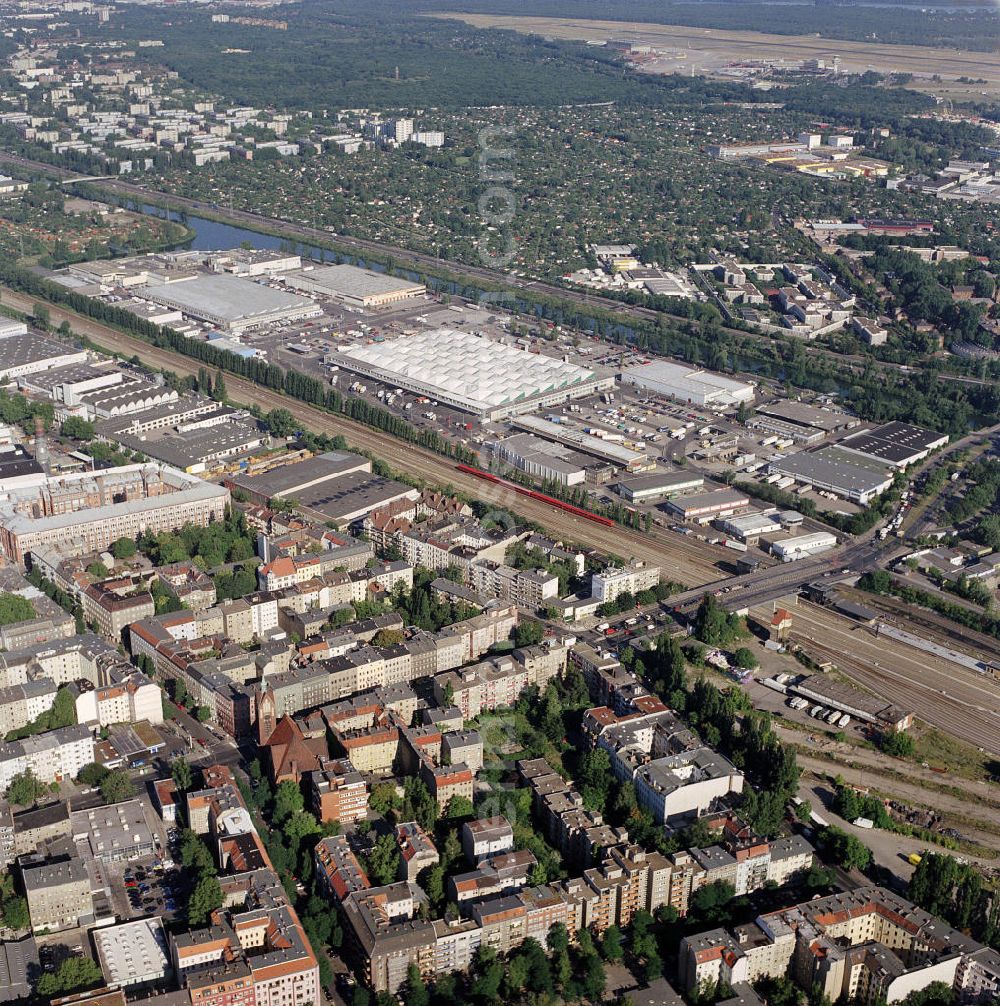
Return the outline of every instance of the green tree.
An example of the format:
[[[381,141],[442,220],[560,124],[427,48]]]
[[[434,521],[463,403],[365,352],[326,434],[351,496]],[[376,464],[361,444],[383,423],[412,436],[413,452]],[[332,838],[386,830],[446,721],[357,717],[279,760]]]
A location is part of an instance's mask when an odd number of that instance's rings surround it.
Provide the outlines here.
[[[755,669],[759,664],[757,657],[748,647],[739,647],[734,654],[734,659],[737,666],[743,669]]]
[[[47,792],[47,788],[30,769],[18,774],[13,777],[6,791],[5,797],[10,803],[20,806],[28,806],[33,804],[43,795]]]
[[[277,408],[268,412],[264,418],[264,423],[275,437],[288,437],[298,429],[298,424],[295,418],[287,409]]]
[[[280,826],[283,822],[294,814],[304,810],[304,797],[298,784],[290,780],[279,783],[275,792],[274,805],[272,817],[275,823]]]
[[[187,760],[182,757],[176,759],[173,763],[171,770],[171,776],[178,790],[182,793],[184,793],[191,789],[193,782],[193,772],[191,767]]]
[[[119,803],[132,798],[136,793],[136,787],[127,773],[119,769],[108,773],[102,780],[99,785],[102,797],[107,804]]]
[[[36,988],[38,995],[44,998],[50,998],[94,987],[102,983],[103,977],[101,970],[91,958],[84,956],[79,957],[71,956],[61,962],[56,971],[43,974],[39,979]]]
[[[694,633],[697,639],[710,646],[726,647],[740,637],[742,630],[740,619],[727,611],[711,594],[705,594],[696,613],[694,621]]]
[[[26,898],[14,896],[2,902],[2,913],[4,925],[15,931],[21,931],[27,929],[31,923]]]
[[[69,416],[61,425],[61,434],[69,438],[88,442],[94,439],[95,433],[95,428],[93,423],[88,422],[77,416]]]
[[[135,542],[131,539],[126,537],[122,537],[113,542],[110,548],[111,553],[116,559],[123,560],[131,558],[135,555],[137,550]]]
[[[226,401],[228,397],[222,370],[217,370],[211,393],[214,400],[221,402]]]
[[[392,810],[398,809],[401,804],[395,785],[388,783],[376,783],[372,788],[369,800],[369,807],[376,813],[382,816],[386,815]]]
[[[907,758],[913,755],[915,748],[915,743],[912,736],[904,730],[890,730],[881,734],[878,741],[880,749],[885,753],[898,758]]]
[[[190,829],[185,829],[181,835],[179,846],[181,864],[187,872],[195,876],[213,875],[215,871],[215,864],[211,853],[206,845],[199,835]]]
[[[870,865],[872,857],[870,850],[859,840],[855,837],[834,826],[829,826],[822,833],[822,839],[827,846],[830,853],[842,868],[864,870]]]
[[[84,786],[93,787],[99,786],[109,771],[106,767],[94,762],[92,762],[82,768],[77,777],[78,781]]]
[[[36,617],[35,611],[29,600],[18,594],[6,592],[0,594],[0,626],[31,620]]]
[[[620,961],[623,955],[623,948],[621,932],[617,926],[612,925],[605,932],[601,944],[601,953],[605,960],[614,963]]]
[[[378,838],[367,860],[367,872],[377,885],[383,886],[392,883],[396,878],[399,865],[399,849],[393,834],[384,834]]]
[[[450,799],[446,808],[446,817],[450,819],[457,819],[470,818],[474,813],[474,807],[472,801],[461,795],[457,794]]]
[[[189,898],[187,908],[187,922],[190,927],[199,927],[205,924],[213,911],[221,908],[224,900],[219,880],[213,873],[201,877],[196,884]]]
[[[544,628],[541,623],[533,620],[525,620],[516,626],[513,633],[513,640],[516,647],[525,647],[535,645],[541,642],[544,637]]]
[[[606,806],[612,779],[609,754],[605,748],[594,748],[581,756],[578,772],[579,790],[588,809],[603,812]]]
[[[716,921],[722,918],[727,914],[729,904],[735,895],[735,889],[731,883],[719,880],[702,887],[691,897],[691,909],[707,921]]]
[[[405,1000],[408,1006],[429,1006],[430,996],[418,966],[411,963],[408,967],[405,994]]]

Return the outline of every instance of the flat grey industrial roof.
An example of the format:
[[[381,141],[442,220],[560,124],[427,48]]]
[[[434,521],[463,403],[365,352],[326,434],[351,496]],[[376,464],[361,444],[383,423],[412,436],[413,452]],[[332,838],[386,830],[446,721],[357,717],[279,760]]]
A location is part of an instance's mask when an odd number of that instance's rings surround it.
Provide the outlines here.
[[[801,402],[783,400],[771,403],[764,403],[758,406],[756,412],[775,417],[789,422],[830,432],[844,427],[857,421],[854,417],[842,412],[827,410]]]
[[[816,481],[850,492],[869,493],[892,480],[885,467],[839,450],[835,447],[827,447],[811,453],[802,452],[768,464],[770,469],[777,473],[787,475],[805,483]]]
[[[231,421],[220,425],[183,432],[167,429],[143,435],[137,435],[124,432],[116,434],[117,441],[134,451],[138,451],[163,462],[183,469],[203,462],[220,451],[236,452],[253,450],[264,438],[264,433],[247,423]]]
[[[417,492],[411,487],[393,480],[360,472],[347,473],[332,482],[322,483],[295,496],[301,507],[315,511],[334,521],[349,520],[360,514],[397,499],[409,492]]]
[[[736,506],[749,504],[749,499],[745,493],[731,489],[717,489],[676,498],[669,501],[667,506],[681,513],[706,507],[722,506],[729,505]]]
[[[96,377],[100,377],[117,372],[119,369],[113,361],[103,361],[97,364],[87,362],[70,364],[35,374],[27,375],[26,380],[31,386],[50,391],[57,386],[64,383],[72,383],[89,380]]]
[[[425,289],[423,284],[367,269],[360,268],[349,264],[340,264],[304,270],[288,277],[292,281],[300,279],[330,291],[331,294],[359,299],[369,296],[399,292],[411,291],[415,294],[423,293]]]
[[[29,973],[39,968],[39,962],[37,946],[34,938],[30,936],[19,940],[6,941],[0,944],[0,1002],[27,1001],[31,995],[31,983],[29,979]]]
[[[846,449],[862,452],[872,457],[897,465],[928,451],[943,440],[947,442],[947,436],[898,421],[893,421],[870,430],[860,432],[844,439],[840,445]]]
[[[364,457],[346,452],[333,451],[299,462],[277,468],[257,476],[236,475],[232,480],[235,485],[256,495],[269,497],[290,495],[301,499],[300,493],[314,485],[342,477],[348,473],[370,469],[370,462]]]
[[[142,293],[145,298],[174,307],[195,317],[222,318],[229,322],[270,314],[274,312],[304,310],[316,307],[314,302],[306,298],[242,278],[226,275],[200,275],[194,279],[158,286],[144,287]]]
[[[0,338],[0,370],[7,370],[46,360],[74,354],[83,354],[84,351],[68,344],[44,338],[32,332],[26,334],[14,335]]]
[[[703,476],[693,472],[683,471],[658,471],[653,473],[622,480],[618,484],[632,492],[656,489],[660,488],[666,491],[675,488],[694,484],[701,485],[705,482]]]
[[[502,442],[506,451],[519,456],[526,461],[532,460],[564,474],[574,474],[582,469],[593,465],[593,460],[565,446],[545,440],[528,433],[518,433],[505,438]]]

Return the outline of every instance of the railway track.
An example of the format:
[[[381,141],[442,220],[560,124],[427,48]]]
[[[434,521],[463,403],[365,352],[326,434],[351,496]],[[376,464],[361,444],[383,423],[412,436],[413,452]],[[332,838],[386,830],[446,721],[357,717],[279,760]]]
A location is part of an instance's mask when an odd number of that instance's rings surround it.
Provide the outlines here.
[[[1000,664],[1000,639],[961,626],[925,608],[881,595],[873,595],[863,591],[844,589],[843,594],[856,602],[866,605],[884,613],[886,622],[904,628],[915,626],[927,630],[921,634],[943,646],[950,647],[973,656],[985,658]]]
[[[663,577],[692,586],[718,580],[722,574],[713,562],[713,554],[719,553],[718,558],[731,558],[726,550],[690,543],[681,535],[666,536],[666,531],[647,535],[618,526],[605,527],[561,511],[501,487],[486,487],[479,478],[461,473],[452,461],[346,418],[329,413],[227,373],[226,384],[232,399],[246,405],[256,405],[265,411],[276,408],[286,409],[307,428],[319,433],[344,435],[353,446],[372,452],[397,469],[438,486],[451,486],[481,500],[495,501],[498,508],[508,509],[543,526],[551,533],[566,541],[586,542],[603,551],[661,566]],[[50,316],[55,325],[66,319],[76,332],[87,336],[109,351],[139,357],[145,365],[171,370],[186,377],[196,375],[203,363],[132,337],[57,305],[50,305]],[[1,292],[3,302],[22,311],[32,311],[34,299],[5,289]]]
[[[875,635],[862,626],[808,602],[800,602],[793,615],[793,636],[807,652],[828,660],[844,673],[869,690],[904,709],[912,710],[918,717],[956,737],[992,753],[1000,753],[1000,686],[957,665]]]

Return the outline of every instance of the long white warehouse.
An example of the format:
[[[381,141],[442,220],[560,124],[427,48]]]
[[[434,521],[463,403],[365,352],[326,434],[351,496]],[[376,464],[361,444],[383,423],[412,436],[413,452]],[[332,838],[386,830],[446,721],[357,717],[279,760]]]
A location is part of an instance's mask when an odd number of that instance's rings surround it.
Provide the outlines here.
[[[697,370],[667,361],[655,361],[626,369],[622,374],[622,381],[656,394],[701,406],[726,406],[753,401],[755,392],[752,384],[738,381],[702,370]]]
[[[466,333],[445,328],[378,344],[345,347],[338,355],[337,364],[364,376],[420,394],[491,421],[555,405],[613,386],[614,376],[538,354],[534,354]]]
[[[774,542],[771,547],[772,553],[785,562],[793,561],[823,552],[835,547],[837,543],[836,535],[826,532],[815,532],[797,536]]]

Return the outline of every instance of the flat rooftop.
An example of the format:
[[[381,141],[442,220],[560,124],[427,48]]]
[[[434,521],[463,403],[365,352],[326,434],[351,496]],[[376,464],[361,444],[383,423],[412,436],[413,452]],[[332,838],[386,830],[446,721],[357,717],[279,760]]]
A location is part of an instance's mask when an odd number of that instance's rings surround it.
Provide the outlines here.
[[[406,496],[417,497],[418,491],[400,482],[362,472],[352,472],[294,495],[301,509],[313,511],[330,520],[337,522],[351,521],[375,508]]]
[[[902,422],[894,421],[870,430],[860,432],[844,439],[840,444],[844,449],[861,453],[892,465],[899,465],[910,461],[942,444],[947,442],[947,436]]]
[[[693,395],[705,396],[707,400],[724,402],[744,400],[753,396],[753,385],[704,370],[694,369],[664,360],[657,360],[625,369],[622,374],[623,379],[635,382],[653,392],[675,397],[680,392],[688,391]]]
[[[135,452],[139,451],[165,463],[183,469],[209,461],[222,455],[229,457],[239,453],[247,453],[255,449],[265,437],[264,433],[251,424],[237,421],[231,421],[214,426],[186,431],[167,429],[138,435],[125,432],[117,434],[116,440]]]
[[[231,323],[261,317],[268,317],[275,313],[318,310],[318,306],[310,299],[245,279],[227,275],[201,275],[194,279],[158,286],[143,287],[143,296],[150,300],[176,308],[193,317],[208,320],[220,319]]]
[[[704,477],[694,472],[682,471],[659,471],[649,474],[638,476],[620,481],[619,486],[633,493],[660,490],[667,492],[685,487],[695,487],[703,485]]]
[[[756,410],[760,414],[773,417],[799,425],[830,432],[843,428],[858,421],[849,414],[794,401],[783,400],[759,405]]]
[[[565,474],[569,475],[593,465],[593,459],[584,456],[565,446],[544,440],[528,433],[510,435],[502,441],[503,451],[521,458],[527,462],[534,462]]]
[[[235,486],[261,497],[292,496],[301,499],[301,494],[311,488],[350,473],[370,472],[371,462],[364,457],[346,452],[332,451],[306,460],[276,468],[257,476],[235,475],[232,480]]]
[[[890,481],[890,476],[885,467],[839,450],[835,447],[826,447],[814,452],[801,452],[768,464],[773,472],[790,476],[803,483],[819,482],[824,485],[834,486],[848,493],[871,493]]]
[[[328,291],[330,295],[359,300],[369,297],[387,294],[406,293],[416,296],[424,293],[426,288],[423,284],[348,264],[340,264],[303,270],[288,276],[286,281],[293,285],[300,279],[321,290]]]
[[[94,930],[94,941],[103,974],[109,985],[127,986],[151,980],[156,977],[165,975],[171,968],[165,933],[160,919],[154,917],[132,921],[119,925]]]
[[[667,505],[672,509],[682,512],[693,511],[708,507],[743,506],[748,505],[749,499],[744,493],[731,489],[717,489],[698,493],[670,500]]]
[[[4,371],[40,363],[49,360],[55,360],[68,356],[76,355],[83,359],[85,352],[67,343],[63,343],[48,339],[31,332],[0,337],[0,371]]]

